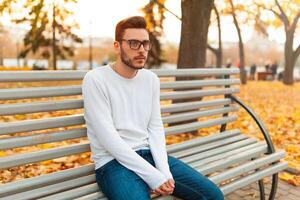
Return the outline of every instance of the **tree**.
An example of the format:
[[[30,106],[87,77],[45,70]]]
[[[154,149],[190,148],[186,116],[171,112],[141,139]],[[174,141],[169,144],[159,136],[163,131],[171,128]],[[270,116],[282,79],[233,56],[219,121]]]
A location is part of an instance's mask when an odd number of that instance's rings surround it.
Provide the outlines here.
[[[236,8],[232,0],[228,0],[228,2],[230,6],[229,12],[232,16],[234,25],[235,25],[238,36],[239,42],[238,41],[239,47],[239,59],[240,77],[242,85],[247,83],[247,80],[245,68],[245,57],[244,48],[243,39],[241,34],[241,30],[239,24],[236,13]]]
[[[300,2],[297,0],[283,1],[279,3],[279,0],[274,0],[273,4],[264,4],[263,7],[272,12],[283,25],[285,33],[286,39],[285,37],[284,52],[285,64],[284,71],[283,82],[288,85],[292,85],[294,82],[293,74],[296,61],[300,54],[300,45],[299,43],[294,50],[294,39],[297,28],[299,28],[300,8]],[[268,23],[272,24],[278,27],[278,23],[274,20]]]
[[[39,52],[44,58],[48,59],[52,56],[53,60],[52,65],[54,70],[56,70],[56,58],[59,57],[64,59],[68,56],[74,56],[74,47],[68,44],[75,42],[79,43],[82,42],[82,39],[78,37],[74,32],[73,34],[74,29],[78,28],[78,24],[73,20],[71,18],[73,14],[72,10],[70,9],[71,5],[76,3],[76,0],[70,0],[58,1],[54,0],[50,2],[43,0],[26,0],[24,3],[22,13],[21,11],[22,17],[12,20],[18,23],[26,23],[30,25],[30,30],[25,34],[24,41],[24,49],[20,53],[20,57],[26,57],[30,51],[34,54]],[[0,6],[6,5],[15,3],[15,0],[5,0]]]
[[[215,4],[213,4],[213,9],[216,16],[218,31],[218,48],[215,48],[213,47],[209,44],[207,44],[207,48],[213,52],[215,54],[216,58],[216,66],[217,68],[221,68],[222,66],[223,53],[222,46],[222,37],[221,26],[220,15],[218,10]]]
[[[207,37],[211,11],[213,7],[213,0],[190,0],[188,1],[181,1],[182,20],[181,29],[181,35],[179,47],[178,64],[177,62],[178,68],[201,68],[205,67],[206,59]]]
[[[162,57],[162,53],[161,44],[159,40],[163,32],[163,21],[165,17],[164,16],[164,6],[165,0],[150,0],[148,4],[145,5],[142,9],[144,13],[144,16],[147,22],[147,28],[149,32],[149,37],[151,41],[153,46],[149,53],[149,56],[147,60],[147,63],[149,67],[156,66],[160,66],[162,62],[166,62],[165,61]]]

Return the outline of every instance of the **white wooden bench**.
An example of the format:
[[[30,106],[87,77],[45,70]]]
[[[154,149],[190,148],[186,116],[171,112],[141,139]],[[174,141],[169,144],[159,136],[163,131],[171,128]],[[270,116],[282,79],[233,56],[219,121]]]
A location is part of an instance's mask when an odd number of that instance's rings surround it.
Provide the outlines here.
[[[219,131],[208,136],[200,137],[179,143],[166,146],[168,154],[180,159],[207,176],[220,187],[225,195],[254,182],[258,182],[261,194],[261,199],[265,199],[263,177],[272,177],[272,187],[268,199],[274,199],[278,180],[278,172],[286,168],[288,163],[280,161],[286,154],[282,151],[275,151],[273,144],[267,131],[262,123],[252,111],[233,95],[239,92],[239,79],[235,76],[239,73],[239,69],[180,69],[176,70],[152,69],[162,79],[169,78],[174,80],[166,82],[161,80],[161,99],[171,102],[161,108],[164,124],[179,123],[183,124],[165,127],[166,136],[201,130],[208,127],[218,127]],[[66,111],[83,108],[83,102],[81,96],[81,81],[87,71],[73,71],[62,70],[58,71],[0,71],[0,101],[5,103],[0,104],[0,115],[4,116],[56,111]],[[0,151],[4,151],[17,148],[73,139],[82,138],[81,142],[64,146],[21,153],[0,157],[0,169],[3,170],[51,159],[78,154],[90,151],[83,114],[80,113],[62,116],[13,121],[13,122],[0,122]],[[52,199],[106,199],[95,182],[94,163],[86,165],[3,184],[0,185],[0,199]],[[226,124],[236,122],[237,118],[236,112],[240,106],[248,112],[258,125],[265,140],[259,141],[242,133],[239,129],[226,130]],[[3,88],[4,83],[19,82],[43,82],[45,81],[56,82],[55,86],[32,87],[28,86],[20,88]],[[76,85],[61,86],[60,81],[79,80]],[[7,103],[8,100],[34,99],[39,98],[34,101],[27,102]],[[176,81],[175,77],[194,77],[194,80]],[[172,104],[172,100],[182,99],[187,101]],[[19,133],[31,133],[33,130],[35,134],[21,135]],[[79,128],[65,129],[70,126],[79,126]],[[52,128],[59,128],[59,131],[51,131]],[[172,199],[169,197],[161,197],[161,199]],[[53,97],[63,97],[57,100]],[[174,89],[183,89],[179,91]]]

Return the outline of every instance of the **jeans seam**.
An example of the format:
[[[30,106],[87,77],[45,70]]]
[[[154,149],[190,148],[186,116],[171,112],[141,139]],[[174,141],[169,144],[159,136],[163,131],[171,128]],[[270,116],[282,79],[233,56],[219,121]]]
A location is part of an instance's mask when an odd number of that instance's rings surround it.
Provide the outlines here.
[[[188,189],[189,189],[199,195],[201,198],[206,199],[204,195],[189,187],[183,183],[181,183],[181,182],[177,180],[176,183],[178,183],[178,184],[183,186],[187,188]]]

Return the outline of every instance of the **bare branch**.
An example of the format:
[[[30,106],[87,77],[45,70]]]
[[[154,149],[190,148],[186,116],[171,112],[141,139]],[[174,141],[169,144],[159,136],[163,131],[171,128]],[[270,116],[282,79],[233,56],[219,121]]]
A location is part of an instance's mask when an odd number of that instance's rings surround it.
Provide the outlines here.
[[[167,8],[166,9],[165,5],[161,4],[159,1],[155,0],[153,1],[168,12],[174,16],[178,19],[181,20],[181,18],[177,15]]]
[[[294,32],[296,28],[298,21],[300,17],[300,10],[299,10],[296,16],[293,21],[292,25],[291,26],[291,30]]]
[[[207,44],[207,48],[213,52],[215,54],[217,54],[218,51],[219,50],[213,47],[209,44]]]
[[[294,52],[294,58],[297,58],[300,54],[300,43]]]
[[[285,25],[288,25],[285,27],[289,27],[290,23],[287,16],[286,15],[283,9],[279,3],[278,0],[275,0],[275,4],[276,4],[280,11],[280,15],[281,17],[279,18],[283,20],[281,21],[283,21]]]

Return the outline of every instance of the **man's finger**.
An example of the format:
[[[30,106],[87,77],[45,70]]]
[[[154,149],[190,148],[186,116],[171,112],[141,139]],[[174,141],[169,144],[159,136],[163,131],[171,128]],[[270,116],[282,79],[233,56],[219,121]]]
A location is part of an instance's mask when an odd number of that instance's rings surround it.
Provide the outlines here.
[[[166,195],[167,193],[162,190],[159,188],[158,187],[155,191],[162,195]]]
[[[167,183],[168,187],[174,189],[173,185],[171,180],[170,179]]]
[[[165,183],[162,185],[161,185],[160,189],[161,189],[166,192],[169,192],[173,189],[167,185],[167,182]]]
[[[173,179],[169,179],[168,182],[169,185],[173,188],[175,188],[175,184]]]

